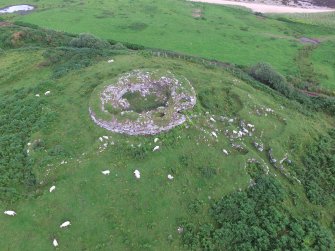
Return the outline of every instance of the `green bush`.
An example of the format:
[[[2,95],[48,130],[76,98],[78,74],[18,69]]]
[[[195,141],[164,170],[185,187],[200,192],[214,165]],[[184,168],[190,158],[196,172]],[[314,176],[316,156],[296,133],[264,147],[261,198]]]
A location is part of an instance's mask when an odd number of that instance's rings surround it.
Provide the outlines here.
[[[125,50],[128,48],[121,43],[115,43],[117,44],[113,44],[111,47],[111,49],[118,50]]]
[[[273,69],[270,64],[264,63],[258,63],[250,68],[249,71],[250,75],[253,77],[257,80],[267,85],[283,94],[288,97],[292,95],[293,89],[291,86],[289,86],[285,78],[280,74]]]
[[[302,160],[304,165],[303,168],[295,168],[296,172],[304,187],[307,197],[312,203],[320,205],[324,205],[335,199],[335,131],[334,129],[330,131],[329,136],[324,136],[320,138],[317,142],[308,146],[305,154]]]
[[[20,186],[24,186],[25,190],[29,188],[33,188],[36,184],[36,180],[32,170],[32,164],[33,164],[28,155],[26,146],[29,141],[31,134],[45,126],[46,121],[45,117],[42,113],[43,104],[42,99],[35,99],[30,89],[21,89],[19,90],[13,90],[9,93],[0,96],[0,201],[12,201],[18,199],[22,194],[18,191]]]
[[[90,34],[85,33],[81,33],[78,37],[72,39],[69,44],[71,47],[84,48],[101,49],[105,49],[110,48],[110,44],[106,41],[100,39]]]
[[[297,101],[305,106],[305,108],[321,111],[329,114],[333,116],[335,115],[335,98],[331,97],[310,97],[293,88],[293,86],[289,84],[283,76],[275,71],[269,64],[263,63],[258,63],[247,70],[250,75],[255,79],[275,90],[282,94],[286,97]]]
[[[37,46],[46,47],[56,47],[66,45],[70,42],[71,37],[62,32],[58,32],[50,30],[46,30],[28,27],[14,26],[8,27],[0,27],[0,46],[5,49],[8,48],[17,48]]]
[[[34,24],[28,23],[21,21],[15,21],[14,24],[18,26],[26,27],[34,29],[39,29],[39,26]]]
[[[69,72],[73,70],[78,70],[87,67],[91,65],[103,57],[114,55],[113,51],[102,50],[87,48],[80,48],[62,47],[62,48],[46,50],[43,54],[45,61],[43,64],[49,66],[53,66],[53,78],[59,78],[63,76]]]
[[[123,42],[123,45],[127,47],[128,49],[135,50],[144,50],[145,48],[144,46],[136,44],[125,42]]]
[[[187,248],[197,250],[262,250],[333,250],[334,243],[330,232],[326,230],[313,220],[305,219],[298,219],[290,215],[283,207],[283,203],[286,196],[285,192],[279,183],[275,178],[268,176],[261,176],[255,179],[256,184],[252,187],[245,191],[237,192],[224,196],[213,204],[209,213],[212,218],[213,222],[207,223],[198,223],[188,222],[182,223],[183,228],[182,239],[183,243]],[[194,214],[202,210],[197,207],[197,211],[190,212]]]

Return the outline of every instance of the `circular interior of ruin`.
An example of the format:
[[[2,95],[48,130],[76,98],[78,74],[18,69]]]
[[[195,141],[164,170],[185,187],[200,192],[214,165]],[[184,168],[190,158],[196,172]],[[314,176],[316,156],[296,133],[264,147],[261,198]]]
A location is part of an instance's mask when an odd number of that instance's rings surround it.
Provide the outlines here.
[[[177,76],[168,71],[158,70],[135,70],[124,74],[106,84],[99,85],[93,92],[91,97],[89,111],[91,117],[94,122],[101,127],[113,132],[131,135],[152,135],[169,130],[185,122],[187,118],[181,112],[187,110],[192,109],[196,103],[196,97],[195,92],[191,84],[185,77]]]

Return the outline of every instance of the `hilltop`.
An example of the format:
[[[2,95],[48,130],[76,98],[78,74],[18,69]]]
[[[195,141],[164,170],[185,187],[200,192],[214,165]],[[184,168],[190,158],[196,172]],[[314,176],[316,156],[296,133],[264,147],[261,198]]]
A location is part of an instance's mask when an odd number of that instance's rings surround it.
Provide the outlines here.
[[[258,64],[249,69],[222,62],[155,49],[143,48],[137,45],[104,40],[88,34],[77,35],[49,30],[26,24],[7,22],[0,27],[0,72],[1,191],[1,210],[16,210],[16,217],[1,215],[0,220],[0,248],[6,250],[52,250],[52,239],[56,238],[63,250],[93,249],[108,250],[154,250],[199,249],[210,250],[221,249],[238,250],[256,247],[260,250],[302,248],[331,250],[334,246],[334,147],[335,138],[333,100],[327,97],[310,97],[301,93],[286,82],[285,78],[267,64]],[[90,104],[99,100],[99,92],[129,72],[148,69],[159,72],[159,79],[172,78],[170,73],[180,81],[185,78],[194,89],[197,101],[192,109],[179,112],[187,119],[183,124],[161,134],[132,136],[112,132],[98,126],[92,121],[89,111]],[[125,96],[134,110],[154,109],[165,104],[164,97],[144,100],[139,96]],[[66,229],[59,229],[60,224],[71,220],[71,225]],[[140,179],[134,177],[134,170],[140,170]],[[103,175],[103,170],[109,170],[111,175]],[[57,187],[51,194],[48,189],[53,186]],[[117,110],[118,119],[122,119],[121,111]],[[233,236],[240,236],[236,243]],[[129,77],[134,84],[138,80]],[[106,109],[112,114],[117,111]]]

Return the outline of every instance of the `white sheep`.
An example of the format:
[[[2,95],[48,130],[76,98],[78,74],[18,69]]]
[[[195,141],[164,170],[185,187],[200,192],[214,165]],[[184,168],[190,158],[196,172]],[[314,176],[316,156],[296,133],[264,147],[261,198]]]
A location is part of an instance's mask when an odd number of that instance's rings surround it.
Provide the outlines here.
[[[182,226],[180,226],[177,228],[177,232],[180,234],[183,233],[184,230]]]
[[[11,210],[6,210],[8,211],[4,211],[4,214],[11,216],[15,216],[16,214],[16,212]]]
[[[154,141],[154,143],[157,143],[159,139],[160,138],[155,138]]]
[[[106,62],[110,63],[113,63],[114,61],[114,59],[111,59]]]
[[[60,225],[60,228],[64,228],[70,226],[71,225],[70,221],[66,221]]]
[[[46,96],[50,95],[51,91],[46,91],[45,93],[45,97]]]
[[[107,136],[103,136],[103,138],[108,140],[110,138]]]
[[[216,139],[218,137],[216,133],[214,131],[210,133],[213,135]]]
[[[54,185],[50,187],[49,191],[50,193],[54,191],[56,189],[56,185],[55,187]]]
[[[39,97],[40,97],[40,94],[37,94],[34,96]]]
[[[134,173],[135,177],[138,179],[140,179],[140,171],[139,170],[135,170]]]
[[[160,147],[159,146],[155,146],[153,150],[154,151],[160,150],[159,149]]]
[[[173,180],[175,178],[170,174],[169,173],[167,177],[169,180]]]
[[[227,150],[225,149],[223,149],[223,153],[227,155],[229,154]]]
[[[58,242],[55,238],[53,241],[53,246],[56,247],[58,246]]]
[[[217,121],[213,118],[211,117],[210,117],[210,121],[215,122]]]
[[[110,170],[105,170],[101,172],[103,173],[101,174],[108,175],[110,174]]]

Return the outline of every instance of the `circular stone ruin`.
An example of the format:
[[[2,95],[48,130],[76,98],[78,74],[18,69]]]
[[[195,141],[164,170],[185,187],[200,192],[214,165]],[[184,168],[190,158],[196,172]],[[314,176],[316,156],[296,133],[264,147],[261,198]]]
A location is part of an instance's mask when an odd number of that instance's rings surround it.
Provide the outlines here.
[[[99,126],[113,132],[121,133],[131,135],[150,135],[157,134],[164,131],[167,131],[185,122],[187,118],[180,112],[193,108],[196,103],[196,97],[194,89],[188,80],[183,77],[177,77],[170,72],[159,70],[136,70],[122,75],[110,84],[98,86],[93,93],[90,102],[89,112],[92,119]]]

